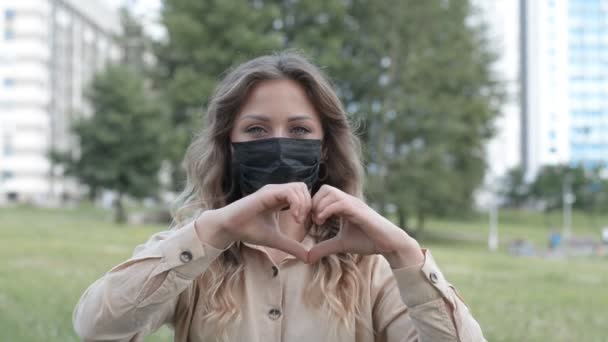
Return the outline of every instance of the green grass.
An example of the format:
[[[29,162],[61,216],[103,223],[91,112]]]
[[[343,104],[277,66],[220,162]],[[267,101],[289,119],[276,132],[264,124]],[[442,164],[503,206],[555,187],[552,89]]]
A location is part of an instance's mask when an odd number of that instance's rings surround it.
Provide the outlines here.
[[[558,260],[535,257],[517,258],[504,253],[504,245],[495,253],[487,252],[485,246],[486,220],[482,217],[464,221],[431,221],[423,245],[430,248],[446,276],[459,290],[490,341],[608,341],[608,257],[562,259]],[[51,210],[17,207],[0,209],[0,341],[78,341],[71,326],[71,313],[78,299],[87,286],[116,264],[129,257],[133,248],[144,241],[154,232],[166,228],[161,226],[117,226],[112,223],[110,213],[87,207],[72,209]],[[503,212],[500,222],[501,243],[519,237],[529,239],[539,248],[544,248],[550,227],[559,225],[559,216],[543,217],[537,214],[518,212]],[[608,222],[606,218],[589,219],[580,215],[574,215],[574,231],[583,235],[598,235],[602,222]],[[171,341],[171,333],[165,328],[145,341]]]

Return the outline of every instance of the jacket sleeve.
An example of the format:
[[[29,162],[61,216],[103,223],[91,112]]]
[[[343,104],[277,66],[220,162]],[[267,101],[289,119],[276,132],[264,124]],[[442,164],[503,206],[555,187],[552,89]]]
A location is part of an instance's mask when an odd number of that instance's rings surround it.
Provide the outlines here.
[[[385,260],[377,266],[374,283],[376,287],[373,311],[375,329],[377,333],[376,341],[389,342],[417,341],[422,342],[448,341],[471,342],[486,341],[479,325],[473,317],[453,286],[446,280],[433,259],[430,251],[423,249],[425,256],[424,262],[420,265],[391,270],[390,265]]]
[[[114,267],[101,278],[94,282],[82,295],[73,312],[73,324],[76,332],[84,341],[142,341],[143,337],[155,331],[165,323],[171,322],[179,294],[193,283],[223,251],[200,241],[192,222],[182,227],[154,234],[145,244],[136,247],[132,257],[128,260]]]

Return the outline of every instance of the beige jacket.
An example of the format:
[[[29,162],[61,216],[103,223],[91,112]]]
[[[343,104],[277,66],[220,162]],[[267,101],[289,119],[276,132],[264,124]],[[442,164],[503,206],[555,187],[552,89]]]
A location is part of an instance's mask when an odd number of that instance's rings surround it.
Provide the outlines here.
[[[360,342],[383,341],[485,341],[479,326],[453,288],[446,280],[435,263],[430,252],[425,250],[425,260],[422,265],[400,269],[391,269],[385,258],[379,255],[362,258],[360,269],[365,280],[361,306],[363,319],[375,332],[357,323],[354,335],[343,334],[338,338],[330,338],[331,323],[326,312],[304,304],[301,298],[305,287],[310,281],[313,267],[290,257],[275,265],[262,248],[250,245],[241,245],[245,263],[243,293],[238,296],[240,302],[241,322],[229,327],[229,340],[258,342],[285,341],[355,341]],[[163,325],[168,324],[174,329],[176,342],[214,341],[212,333],[201,321],[202,314],[198,301],[198,278],[222,251],[200,241],[192,223],[179,228],[154,234],[148,242],[136,248],[132,258],[116,266],[90,286],[81,297],[73,313],[73,324],[78,335],[85,341],[140,341]],[[310,247],[314,242],[308,236],[303,243]]]

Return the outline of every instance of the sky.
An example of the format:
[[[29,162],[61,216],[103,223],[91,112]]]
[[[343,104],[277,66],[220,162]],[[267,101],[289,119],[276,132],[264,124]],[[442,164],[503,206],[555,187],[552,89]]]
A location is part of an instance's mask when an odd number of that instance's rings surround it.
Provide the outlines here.
[[[161,0],[100,0],[112,8],[117,9],[124,5],[131,9],[132,13],[142,22],[146,31],[154,38],[159,39],[165,35],[163,27],[159,23],[159,16],[161,5]]]

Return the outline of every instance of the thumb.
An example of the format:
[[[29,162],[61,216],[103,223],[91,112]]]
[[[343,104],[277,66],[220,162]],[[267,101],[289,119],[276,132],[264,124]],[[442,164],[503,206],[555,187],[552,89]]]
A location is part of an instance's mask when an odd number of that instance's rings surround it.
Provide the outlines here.
[[[319,261],[322,257],[342,252],[343,250],[343,242],[340,237],[336,236],[336,237],[323,241],[311,248],[308,254],[308,259],[309,263],[313,264]]]
[[[278,234],[268,245],[268,247],[278,249],[284,252],[294,256],[306,264],[308,260],[308,251],[305,246],[301,243],[293,239],[287,237],[282,234]]]

